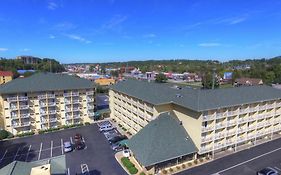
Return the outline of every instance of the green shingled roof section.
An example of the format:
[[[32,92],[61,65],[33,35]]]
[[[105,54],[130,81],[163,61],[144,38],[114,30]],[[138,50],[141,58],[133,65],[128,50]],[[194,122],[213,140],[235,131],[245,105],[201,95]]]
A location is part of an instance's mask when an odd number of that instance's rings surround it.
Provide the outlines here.
[[[165,83],[157,83],[138,80],[133,80],[129,80],[123,81],[111,86],[112,89],[129,95],[137,98],[152,104],[156,105],[168,103],[174,103],[186,107],[195,111],[201,112],[207,110],[216,109],[220,108],[252,103],[280,99],[281,97],[281,90],[268,86],[255,86],[241,87],[218,89],[211,90],[199,89],[193,89],[188,87],[184,87],[181,89],[174,88],[171,84]],[[178,93],[183,97],[176,97]]]
[[[61,90],[82,89],[87,89],[92,88],[94,87],[94,83],[88,80],[81,78],[69,75],[64,74],[46,73],[38,73],[26,78],[18,78],[7,83],[3,85],[0,85],[0,94],[9,94],[16,93],[33,92],[48,91]]]
[[[35,167],[43,165],[50,163],[51,169],[51,173],[52,175],[65,174],[66,170],[66,164],[65,155],[60,156],[54,157],[50,159],[46,159],[32,162],[26,162],[16,161],[12,162],[1,169],[0,170],[0,175],[30,175],[31,170],[34,166]]]
[[[149,166],[169,160],[182,156],[190,154],[198,151],[196,147],[186,131],[180,123],[173,112],[166,112],[159,115],[156,119],[152,121],[148,124],[136,134],[128,141],[128,146],[132,151],[139,162],[144,166]]]

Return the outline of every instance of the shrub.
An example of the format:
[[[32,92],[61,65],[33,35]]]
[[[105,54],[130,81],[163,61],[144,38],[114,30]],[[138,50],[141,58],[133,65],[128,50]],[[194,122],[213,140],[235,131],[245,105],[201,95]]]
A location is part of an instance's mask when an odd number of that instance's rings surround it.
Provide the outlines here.
[[[138,175],[146,175],[144,174],[146,173],[142,172]]]
[[[122,129],[123,131],[127,131],[127,129],[123,127]]]
[[[128,130],[127,134],[132,135]]]
[[[163,175],[164,174],[167,174],[167,170],[162,170]]]
[[[180,166],[176,166],[177,170],[180,170]]]
[[[32,131],[30,132],[23,133],[16,135],[19,137],[23,137],[32,135],[36,134]]]
[[[203,162],[203,158],[201,158],[200,157],[199,162]]]
[[[188,164],[189,167],[193,165],[192,164],[190,161]]]
[[[133,167],[128,168],[129,173],[132,174],[136,174],[138,171],[138,169],[133,166]]]
[[[182,164],[182,168],[185,169],[186,167],[186,165],[184,164]]]
[[[210,160],[210,157],[208,156],[207,155],[206,160]]]
[[[198,160],[196,160],[198,159],[194,160],[194,164],[198,164]]]
[[[9,132],[5,130],[0,130],[0,140],[8,138],[9,134]]]
[[[120,124],[117,125],[120,127],[122,127],[122,125]]]
[[[85,125],[90,125],[90,123],[89,122],[85,122]]]
[[[170,168],[169,171],[172,172],[173,172],[173,168]]]

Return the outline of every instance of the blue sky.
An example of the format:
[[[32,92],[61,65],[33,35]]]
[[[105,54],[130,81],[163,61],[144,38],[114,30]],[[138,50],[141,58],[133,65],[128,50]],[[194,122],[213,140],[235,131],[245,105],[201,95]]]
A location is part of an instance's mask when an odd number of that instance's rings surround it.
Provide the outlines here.
[[[0,56],[10,58],[20,55],[30,55],[55,58],[63,63],[80,62],[99,62],[156,59],[217,59],[221,60],[269,57],[281,55],[281,1],[276,0],[169,0],[46,0],[0,0]]]

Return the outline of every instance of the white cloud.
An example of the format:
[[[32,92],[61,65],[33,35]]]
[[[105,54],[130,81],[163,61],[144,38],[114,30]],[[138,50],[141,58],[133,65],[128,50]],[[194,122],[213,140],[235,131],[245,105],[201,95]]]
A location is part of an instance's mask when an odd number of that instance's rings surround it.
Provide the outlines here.
[[[54,35],[50,34],[49,37],[49,39],[55,39],[56,37]]]
[[[157,36],[155,34],[151,33],[143,35],[144,38],[155,38]]]
[[[238,17],[224,18],[223,19],[221,18],[213,20],[213,23],[216,24],[224,24],[233,25],[241,23],[247,20],[247,18],[243,16],[242,17]]]
[[[72,34],[66,34],[64,35],[70,39],[79,41],[87,44],[91,43],[91,41],[84,38],[78,35]]]
[[[198,45],[198,46],[203,47],[214,47],[221,46],[221,43],[201,43],[199,44]]]
[[[60,31],[64,31],[71,30],[77,28],[77,26],[70,22],[63,22],[56,24],[54,27],[54,29]]]
[[[58,8],[60,6],[54,2],[48,2],[47,8],[50,10],[54,10]]]
[[[116,15],[112,17],[109,21],[104,24],[103,24],[102,28],[105,29],[112,29],[116,27],[121,25],[121,24],[127,20],[127,16],[117,15]]]
[[[20,49],[20,51],[25,52],[31,51],[31,49],[25,48],[24,49]]]
[[[8,48],[0,48],[0,51],[3,52],[8,50]]]

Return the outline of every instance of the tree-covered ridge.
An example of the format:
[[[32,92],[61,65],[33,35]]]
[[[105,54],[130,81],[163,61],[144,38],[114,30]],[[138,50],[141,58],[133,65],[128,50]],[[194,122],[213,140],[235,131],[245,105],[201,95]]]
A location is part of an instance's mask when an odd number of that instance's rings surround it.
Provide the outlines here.
[[[64,66],[54,59],[46,58],[41,59],[38,64],[23,64],[25,63],[21,60],[17,59],[9,59],[1,58],[0,61],[0,70],[7,71],[12,71],[17,77],[17,70],[23,69],[28,70],[46,71],[51,72],[61,72],[65,71],[65,70]]]
[[[216,60],[162,60],[133,61],[126,62],[122,62],[102,63],[101,65],[107,68],[118,68],[122,67],[131,66],[139,68],[143,72],[153,71],[164,72],[171,72],[180,73],[187,72],[196,73],[202,76],[212,74],[214,68],[215,69],[215,73],[221,77],[223,77],[224,72],[233,72],[233,79],[242,77],[257,78],[261,78],[266,84],[275,83],[281,83],[281,57],[277,57],[269,59],[258,59],[236,60],[232,60],[225,62],[220,62]]]

